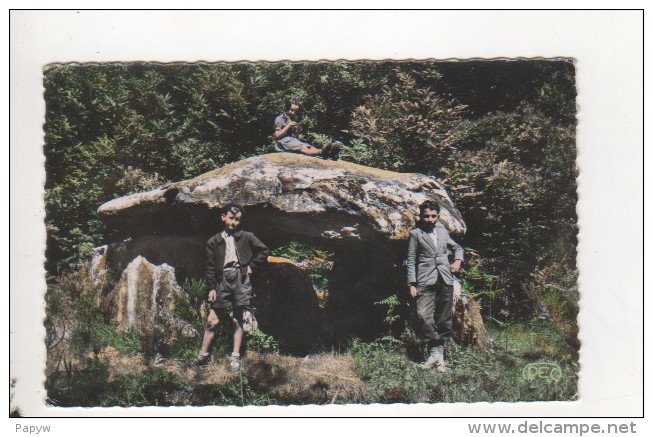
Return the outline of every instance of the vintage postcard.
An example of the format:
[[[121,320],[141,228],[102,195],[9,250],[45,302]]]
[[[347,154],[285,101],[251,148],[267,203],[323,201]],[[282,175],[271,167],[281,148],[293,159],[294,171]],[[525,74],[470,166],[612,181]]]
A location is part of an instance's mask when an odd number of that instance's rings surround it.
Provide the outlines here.
[[[304,405],[309,404],[564,401],[577,399],[578,350],[577,232],[575,67],[572,59],[533,60],[452,61],[256,62],[175,65],[131,64],[51,64],[44,69],[46,201],[48,291],[46,295],[47,401],[52,406]],[[255,315],[259,327],[243,334],[243,310]],[[227,276],[235,268],[234,283]]]
[[[218,49],[211,56],[173,46],[164,58],[160,49],[136,56],[128,46],[118,59],[100,43],[97,56],[65,54],[40,58],[12,71],[12,88],[27,73],[41,98],[36,130],[12,134],[12,155],[32,157],[39,229],[16,231],[19,203],[12,203],[12,247],[20,235],[32,234],[35,270],[11,263],[11,413],[17,416],[210,415],[377,415],[430,415],[591,415],[592,384],[625,353],[631,353],[629,384],[636,379],[642,344],[595,343],[614,328],[639,338],[643,319],[614,303],[601,308],[606,325],[596,331],[596,294],[622,293],[619,302],[642,299],[638,278],[627,291],[621,279],[591,266],[592,248],[604,239],[606,257],[620,249],[636,258],[626,273],[637,277],[642,245],[635,216],[625,243],[612,232],[595,232],[596,214],[613,213],[615,192],[594,196],[594,171],[606,164],[607,145],[591,143],[592,83],[584,78],[591,63],[575,50],[470,50],[469,43],[458,52],[428,46],[417,52],[333,56],[330,51],[259,54]],[[72,22],[135,19],[131,12],[14,12],[11,26],[51,21],[53,15]],[[43,305],[25,307],[17,269],[33,279],[30,295],[42,296]],[[173,24],[206,23],[198,14],[178,15],[161,11],[150,16]],[[40,323],[32,337],[22,331],[26,312]],[[26,360],[39,360],[36,381],[21,369]],[[209,13],[221,24],[245,15],[215,11]],[[484,413],[468,409],[479,402],[495,405]],[[329,20],[356,20],[353,14],[327,16]],[[642,180],[636,165],[626,183]],[[637,132],[626,147],[638,153]],[[22,177],[12,170],[12,192]],[[42,402],[25,404],[27,391]],[[289,42],[279,33],[269,38]],[[414,14],[399,22],[406,27]]]

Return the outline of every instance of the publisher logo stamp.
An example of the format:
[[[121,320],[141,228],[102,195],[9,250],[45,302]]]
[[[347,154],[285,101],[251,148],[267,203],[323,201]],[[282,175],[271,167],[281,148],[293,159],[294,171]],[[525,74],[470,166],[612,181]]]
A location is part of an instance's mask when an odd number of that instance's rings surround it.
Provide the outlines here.
[[[551,382],[556,382],[560,380],[562,376],[562,371],[559,365],[552,363],[539,362],[541,363],[530,363],[523,368],[522,375],[526,381],[532,381],[540,379],[550,383]]]

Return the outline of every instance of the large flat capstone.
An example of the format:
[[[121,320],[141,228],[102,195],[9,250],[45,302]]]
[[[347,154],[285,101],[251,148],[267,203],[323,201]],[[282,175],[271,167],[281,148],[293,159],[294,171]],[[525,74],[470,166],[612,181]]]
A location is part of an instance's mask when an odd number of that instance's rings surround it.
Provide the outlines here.
[[[418,215],[418,205],[428,199],[436,201],[441,207],[441,220],[451,233],[460,234],[466,232],[465,223],[441,183],[435,178],[423,175],[386,171],[342,161],[328,161],[295,154],[278,153],[253,157],[225,166],[192,179],[166,184],[156,189],[111,200],[98,208],[98,216],[105,223],[109,234],[117,238],[139,237],[145,235],[210,235],[218,228],[218,211],[228,202],[236,202],[246,208],[244,227],[265,239],[276,241],[306,239],[326,241],[347,247],[378,243],[404,241],[414,226]]]

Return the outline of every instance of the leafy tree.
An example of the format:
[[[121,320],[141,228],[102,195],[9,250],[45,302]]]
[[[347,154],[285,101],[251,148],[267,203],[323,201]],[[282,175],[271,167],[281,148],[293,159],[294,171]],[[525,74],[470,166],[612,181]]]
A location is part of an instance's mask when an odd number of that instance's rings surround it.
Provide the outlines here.
[[[431,171],[444,163],[451,151],[451,139],[449,133],[461,120],[464,107],[453,100],[444,99],[428,88],[420,88],[413,77],[397,70],[396,81],[392,86],[385,86],[380,94],[366,98],[363,105],[355,109],[352,118],[352,132],[359,140],[355,147],[364,148],[359,159],[372,166],[399,171],[413,171],[427,168]]]

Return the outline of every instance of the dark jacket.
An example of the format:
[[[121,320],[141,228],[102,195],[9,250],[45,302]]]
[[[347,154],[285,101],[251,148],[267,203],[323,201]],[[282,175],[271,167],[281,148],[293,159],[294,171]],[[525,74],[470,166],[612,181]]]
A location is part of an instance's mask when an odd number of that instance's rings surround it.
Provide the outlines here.
[[[266,264],[270,251],[253,233],[239,230],[234,233],[235,244],[237,254],[244,276],[249,266],[254,272]],[[207,293],[215,289],[222,279],[224,267],[225,252],[226,244],[220,232],[209,239],[206,246],[207,263],[205,280]]]

